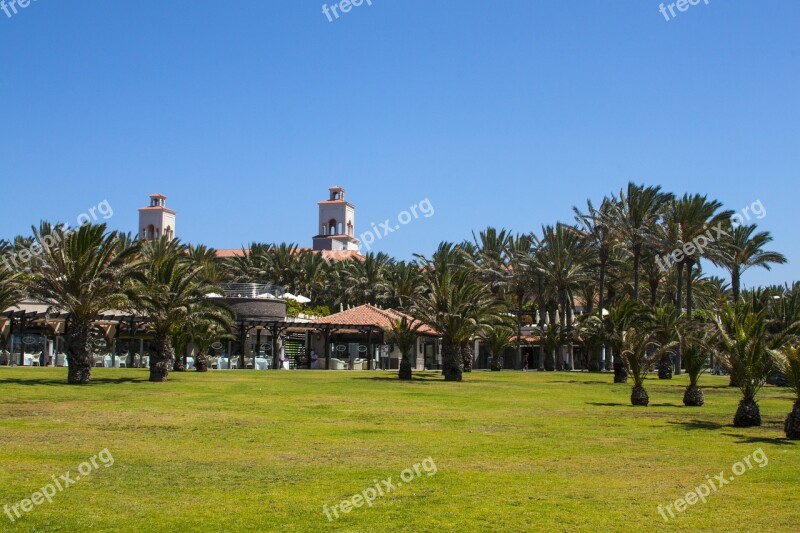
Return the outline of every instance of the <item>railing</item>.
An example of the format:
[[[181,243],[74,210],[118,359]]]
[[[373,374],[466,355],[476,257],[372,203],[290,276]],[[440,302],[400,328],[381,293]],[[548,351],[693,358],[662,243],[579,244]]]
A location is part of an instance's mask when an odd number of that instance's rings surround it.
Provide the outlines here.
[[[276,299],[282,298],[286,291],[284,288],[276,285],[268,284],[242,283],[230,283],[221,285],[225,298],[253,298]]]

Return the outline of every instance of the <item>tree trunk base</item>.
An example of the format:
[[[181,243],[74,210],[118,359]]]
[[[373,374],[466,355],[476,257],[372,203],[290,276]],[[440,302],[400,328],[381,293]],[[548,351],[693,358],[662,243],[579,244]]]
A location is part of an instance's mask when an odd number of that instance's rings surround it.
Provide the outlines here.
[[[208,362],[207,358],[199,356],[198,356],[196,361],[195,364],[195,370],[198,372],[208,372]]]
[[[673,369],[671,361],[669,357],[665,356],[660,359],[658,365],[658,378],[661,380],[668,380],[673,378]]]
[[[761,426],[761,419],[759,406],[756,401],[752,400],[749,401],[741,400],[735,416],[733,423],[735,427],[754,427]]]
[[[182,358],[177,358],[174,363],[173,367],[173,371],[178,372],[186,372],[187,368],[186,367],[183,363]]]
[[[794,440],[800,440],[800,401],[797,401],[794,405],[793,409],[787,417],[785,424],[785,431],[787,439]]]
[[[628,376],[626,371],[624,367],[621,363],[614,363],[614,384],[623,384],[627,383]]]
[[[640,386],[635,386],[632,391],[630,400],[632,405],[637,406],[649,406],[649,398],[648,394],[644,388]]]
[[[78,366],[78,364],[70,362],[70,366],[68,368],[68,384],[73,385],[86,385],[90,383],[91,365],[85,365]]]
[[[408,381],[412,381],[412,368],[409,362],[404,359],[401,363],[399,370],[399,374],[398,376],[400,380]]]
[[[699,407],[704,405],[704,394],[701,388],[694,386],[689,386],[685,391],[683,402],[685,406]]]
[[[149,379],[150,382],[157,382],[159,383],[168,381],[168,376],[170,369],[172,366],[172,361],[168,360],[162,360],[154,363],[151,359]]]

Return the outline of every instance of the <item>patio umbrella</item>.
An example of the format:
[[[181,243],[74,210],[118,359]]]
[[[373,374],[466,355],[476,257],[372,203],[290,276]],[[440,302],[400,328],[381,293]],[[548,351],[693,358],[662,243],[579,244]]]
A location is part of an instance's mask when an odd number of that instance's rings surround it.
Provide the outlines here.
[[[298,295],[293,298],[299,303],[304,304],[310,303],[311,301],[310,299],[306,297],[301,295]]]

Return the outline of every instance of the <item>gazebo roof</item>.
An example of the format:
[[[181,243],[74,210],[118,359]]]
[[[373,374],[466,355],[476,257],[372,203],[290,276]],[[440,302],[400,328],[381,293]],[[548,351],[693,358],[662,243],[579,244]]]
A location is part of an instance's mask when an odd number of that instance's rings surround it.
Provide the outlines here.
[[[398,311],[391,309],[381,309],[371,305],[368,304],[349,309],[312,322],[315,324],[330,324],[360,326],[374,326],[379,327],[385,331],[391,331],[397,322],[405,318],[410,322],[415,320],[411,317]],[[419,332],[424,335],[435,336],[439,336],[438,333],[427,325],[423,325],[419,328]]]

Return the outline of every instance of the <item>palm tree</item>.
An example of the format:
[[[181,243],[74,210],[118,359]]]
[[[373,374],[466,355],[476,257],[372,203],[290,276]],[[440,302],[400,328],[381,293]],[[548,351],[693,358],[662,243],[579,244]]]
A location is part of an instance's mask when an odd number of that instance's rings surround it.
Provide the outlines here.
[[[788,439],[795,440],[800,440],[800,346],[787,344],[783,349],[777,352],[776,362],[778,367],[784,375],[788,385],[795,394],[795,400],[793,408],[787,417],[785,423],[785,432]]]
[[[348,264],[347,274],[349,285],[345,292],[350,300],[362,304],[380,305],[384,302],[388,294],[388,277],[393,264],[393,259],[387,254],[383,252],[377,253],[371,252],[365,256],[363,261],[353,261]]]
[[[154,355],[151,359],[149,380],[154,383],[167,381],[168,374],[173,365],[175,354],[171,336],[175,331],[191,321],[203,320],[218,324],[222,327],[229,326],[230,320],[223,320],[226,307],[216,299],[210,299],[205,296],[213,292],[222,292],[219,288],[206,282],[203,278],[203,266],[190,263],[183,254],[173,254],[145,264],[136,277],[137,286],[128,293],[135,308],[147,317],[154,334],[153,345]]]
[[[539,242],[534,261],[538,269],[556,290],[558,305],[562,314],[561,324],[565,326],[568,335],[572,330],[574,314],[573,295],[578,286],[589,277],[588,267],[591,260],[591,250],[585,246],[582,235],[573,227],[558,223],[555,228],[551,226],[544,226],[542,230],[542,237]],[[572,354],[572,348],[571,343],[568,348],[570,369],[574,369],[574,358]]]
[[[390,269],[387,276],[388,298],[388,305],[392,308],[404,311],[408,310],[417,294],[420,289],[421,278],[419,266],[414,262],[408,263],[404,261],[396,262]]]
[[[612,251],[615,245],[615,214],[619,208],[612,199],[604,198],[599,208],[595,208],[591,201],[587,199],[587,211],[584,215],[577,207],[573,207],[578,229],[582,234],[586,244],[596,262],[598,278],[598,318],[602,321],[604,317],[603,313],[606,305],[606,278]],[[599,362],[600,356],[598,351],[597,359]],[[603,349],[601,344],[597,350]]]
[[[107,233],[105,224],[97,225],[86,224],[75,230],[65,231],[62,225],[53,228],[51,237],[58,239],[59,246],[45,247],[38,257],[39,264],[32,274],[25,278],[25,285],[30,297],[35,298],[69,314],[68,325],[65,333],[69,384],[88,384],[93,361],[91,340],[92,322],[102,312],[126,307],[125,286],[132,269],[132,258],[137,248],[120,241],[117,232]],[[44,236],[34,229],[35,239],[41,243]]]
[[[702,390],[698,385],[699,379],[707,369],[707,352],[703,347],[702,343],[693,341],[688,341],[684,346],[682,350],[686,371],[691,382],[684,392],[683,402],[685,406],[694,406],[699,407],[704,405],[704,394]]]
[[[608,344],[613,353],[614,360],[613,364],[614,376],[614,383],[626,383],[628,375],[622,353],[626,348],[625,339],[627,332],[643,322],[647,322],[648,318],[645,310],[637,301],[627,299],[610,309],[605,321],[606,333]]]
[[[469,340],[483,329],[488,316],[498,308],[498,302],[470,270],[464,268],[463,247],[443,243],[430,260],[422,256],[417,256],[421,263],[423,278],[422,289],[412,307],[412,314],[419,320],[441,333],[442,341],[443,374],[446,381],[462,381],[464,359],[471,359]]]
[[[647,373],[651,371],[657,362],[661,359],[665,348],[655,342],[647,331],[630,329],[623,334],[623,343],[622,358],[629,374],[633,376],[634,382],[630,400],[633,406],[647,406],[649,402],[649,397],[643,385]]]
[[[771,270],[771,264],[786,264],[786,257],[777,252],[764,250],[765,246],[773,240],[769,232],[753,233],[757,230],[755,225],[741,225],[734,228],[729,228],[727,234],[723,234],[720,239],[716,242],[710,258],[714,264],[726,270],[731,277],[732,302],[738,303],[740,295],[741,278],[744,272],[753,267],[761,267],[767,270]]]
[[[19,274],[11,271],[5,268],[0,267],[0,313],[17,304],[23,298],[19,285]],[[11,364],[10,359],[4,364]]]
[[[619,198],[614,198],[614,214],[620,239],[625,243],[633,261],[633,299],[639,301],[639,288],[640,264],[645,245],[653,239],[654,228],[668,201],[672,198],[672,194],[662,193],[660,186],[644,186],[629,182],[626,190],[620,191]]]
[[[230,332],[233,326],[221,326],[219,322],[226,322],[230,319],[227,313],[223,311],[220,321],[211,321],[204,319],[196,320],[192,320],[189,325],[189,330],[192,341],[196,349],[195,366],[196,371],[201,372],[208,372],[208,352],[212,345],[219,341],[236,339]]]
[[[757,393],[765,383],[773,367],[773,359],[774,351],[770,349],[770,336],[768,330],[768,322],[764,312],[755,312],[749,304],[731,304],[722,309],[716,317],[712,336],[709,343],[715,355],[723,364],[731,374],[737,376],[736,384],[743,394],[734,421],[736,427],[761,426],[760,410],[756,399]]]
[[[681,326],[681,314],[677,308],[670,306],[662,306],[651,310],[650,316],[651,324],[651,331],[656,342],[663,346],[673,346],[679,339],[679,329]],[[658,363],[658,375],[659,379],[672,379],[673,375],[673,366],[670,357],[670,352],[665,352]]]
[[[420,328],[422,324],[413,320],[409,321],[407,317],[403,316],[400,320],[393,324],[393,328],[389,333],[388,338],[391,343],[395,344],[401,354],[401,361],[398,376],[400,380],[412,380],[412,366],[410,358],[414,355]]]
[[[488,324],[481,333],[480,337],[488,346],[492,362],[491,371],[501,371],[504,366],[504,353],[515,341],[518,342],[511,319],[501,314],[496,323]]]

